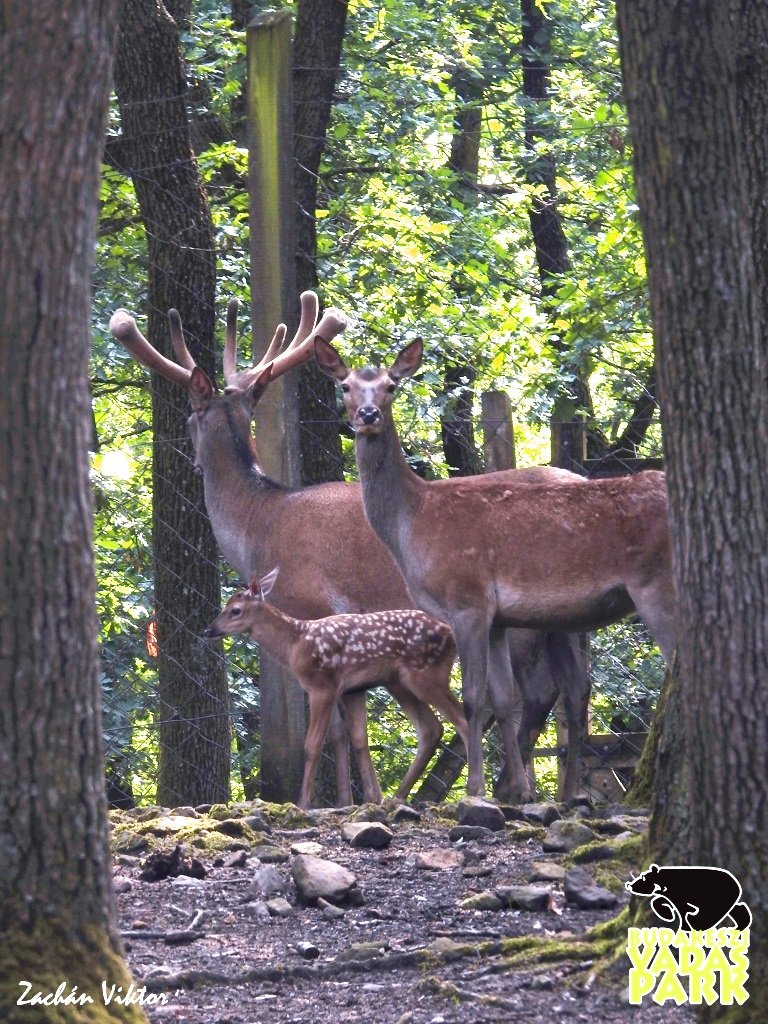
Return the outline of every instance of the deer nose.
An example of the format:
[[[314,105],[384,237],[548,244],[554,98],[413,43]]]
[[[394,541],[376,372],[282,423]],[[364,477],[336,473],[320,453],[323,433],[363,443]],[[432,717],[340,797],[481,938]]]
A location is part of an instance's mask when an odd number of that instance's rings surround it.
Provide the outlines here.
[[[362,423],[364,425],[372,425],[378,422],[381,418],[381,414],[378,408],[372,405],[368,405],[359,408],[358,413],[358,418]]]

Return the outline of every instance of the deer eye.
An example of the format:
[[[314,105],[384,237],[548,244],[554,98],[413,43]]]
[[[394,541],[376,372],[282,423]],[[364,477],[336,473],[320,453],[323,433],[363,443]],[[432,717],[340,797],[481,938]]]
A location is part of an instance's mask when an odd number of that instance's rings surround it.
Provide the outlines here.
[[[350,385],[346,383],[342,383],[341,386],[341,391],[347,394],[350,390]]]
[[[230,613],[232,617],[239,617],[242,613],[242,609],[239,607],[236,607],[232,608]]]
[[[396,385],[397,384],[391,383],[387,385],[386,390],[389,393],[394,393],[396,389]]]

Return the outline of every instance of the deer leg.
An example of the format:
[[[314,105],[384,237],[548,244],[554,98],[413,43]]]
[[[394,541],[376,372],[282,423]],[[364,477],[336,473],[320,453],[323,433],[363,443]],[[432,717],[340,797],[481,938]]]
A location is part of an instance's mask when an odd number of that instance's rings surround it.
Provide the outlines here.
[[[310,720],[304,746],[305,761],[299,806],[305,809],[310,806],[315,779],[322,749],[324,744],[333,710],[337,703],[335,689],[328,687],[324,683],[320,683],[318,688],[304,687],[309,697]]]
[[[489,625],[484,614],[471,610],[465,610],[452,616],[449,622],[456,640],[461,668],[463,704],[468,724],[468,770],[467,791],[469,795],[483,796],[485,791],[483,752],[483,714],[488,688],[488,675],[490,651]],[[446,620],[444,610],[441,617]]]
[[[568,739],[565,775],[559,799],[569,800],[579,791],[581,779],[582,748],[586,736],[591,684],[584,652],[579,634],[547,633],[547,652],[552,676],[560,693],[565,711]]]
[[[348,731],[337,701],[331,716],[328,734],[328,740],[332,746],[334,754],[336,781],[336,806],[343,807],[350,806],[353,801],[352,796],[349,751],[349,740]]]
[[[509,651],[505,629],[493,628],[490,632],[489,649],[490,653],[489,678],[491,704],[500,730],[506,763],[499,792],[499,797],[514,802],[524,802],[531,799],[529,782],[521,757],[517,734],[517,724],[515,718],[516,695],[509,657]]]
[[[671,588],[664,583],[658,583],[650,586],[627,589],[640,617],[651,633],[660,648],[668,666],[671,666],[678,636],[677,603]]]
[[[536,742],[557,699],[558,689],[551,673],[547,655],[546,634],[538,630],[509,629],[506,634],[517,693],[515,705],[515,715],[517,722],[519,748],[531,791],[535,791],[535,778],[532,755]],[[506,762],[497,783],[497,791],[503,791],[509,784]]]
[[[379,804],[382,800],[382,794],[370,754],[367,731],[367,719],[365,701],[365,690],[355,693],[345,694],[343,698],[349,735],[351,743],[355,753],[360,773],[363,791],[363,798],[365,802]]]
[[[417,780],[421,775],[434,754],[442,736],[443,727],[429,706],[427,698],[422,695],[422,688],[417,678],[421,673],[401,670],[397,679],[391,679],[386,686],[398,702],[413,725],[417,736],[417,749],[413,760],[395,793],[395,798],[405,801]]]

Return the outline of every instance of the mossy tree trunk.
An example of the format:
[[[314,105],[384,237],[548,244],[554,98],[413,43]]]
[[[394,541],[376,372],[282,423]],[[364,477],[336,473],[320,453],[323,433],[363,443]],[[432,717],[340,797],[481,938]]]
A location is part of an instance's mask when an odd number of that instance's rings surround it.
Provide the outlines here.
[[[100,981],[126,987],[130,979],[122,960],[114,916],[107,836],[87,450],[91,432],[88,378],[90,289],[97,211],[99,160],[103,143],[118,6],[110,0],[45,0],[34,5],[4,4],[0,10],[0,476],[0,1019],[11,1024],[62,1020],[60,1008],[17,1006],[23,980],[47,995],[63,980],[94,998],[94,1004],[69,1011],[70,1021],[106,1021]],[[140,1010],[112,1006],[110,1021],[144,1021]]]
[[[738,1008],[711,1007],[709,1018],[762,1022],[768,1013],[768,739],[768,649],[764,641],[768,601],[768,481],[767,300],[766,270],[768,238],[765,196],[768,185],[768,7],[760,0],[715,5],[699,0],[622,0],[618,8],[624,83],[634,141],[637,185],[646,245],[669,492],[674,564],[681,621],[678,722],[666,714],[660,742],[682,722],[683,742],[657,762],[652,855],[680,849],[669,836],[679,826],[669,812],[670,794],[682,791],[689,807],[690,831],[683,862],[728,868],[740,881],[753,916],[748,1003]]]
[[[219,652],[201,639],[203,630],[220,609],[220,577],[217,548],[204,506],[202,479],[195,472],[186,422],[191,409],[184,389],[153,374],[153,549],[159,657],[159,754],[158,803],[170,805],[225,801],[229,797],[230,739],[227,675]],[[212,218],[193,152],[186,103],[186,81],[178,28],[169,10],[183,22],[188,12],[184,3],[166,6],[153,0],[134,0],[123,5],[114,73],[122,126],[119,144],[111,149],[120,168],[132,177],[146,231],[148,250],[148,339],[159,350],[170,356],[167,314],[170,307],[180,311],[190,352],[207,374],[214,375],[215,257]]]

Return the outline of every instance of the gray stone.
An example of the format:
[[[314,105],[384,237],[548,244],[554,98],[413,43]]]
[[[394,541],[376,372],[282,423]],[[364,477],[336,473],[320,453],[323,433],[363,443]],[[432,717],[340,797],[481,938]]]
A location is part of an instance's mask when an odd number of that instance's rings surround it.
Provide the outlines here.
[[[464,854],[460,851],[438,848],[432,848],[417,853],[414,860],[415,867],[422,870],[450,870],[462,867],[464,863]]]
[[[275,846],[266,845],[254,847],[252,852],[253,856],[261,862],[269,864],[286,862],[290,857],[289,853],[285,850]]]
[[[262,814],[258,813],[252,813],[242,819],[243,823],[245,824],[255,831],[260,832],[271,833],[272,827]]]
[[[466,878],[474,878],[487,877],[493,873],[493,868],[488,865],[479,864],[477,865],[467,866],[462,869],[462,876]]]
[[[123,894],[129,892],[132,888],[131,882],[126,879],[118,878],[113,880],[113,890],[115,894]]]
[[[218,822],[213,826],[213,830],[230,837],[237,838],[241,838],[247,835],[247,830],[244,824],[244,819],[228,819]]]
[[[114,850],[119,853],[129,854],[133,852],[141,852],[148,848],[149,842],[146,836],[130,831],[123,831],[116,835],[112,841]]]
[[[538,912],[550,910],[553,903],[551,889],[547,887],[516,885],[498,886],[495,891],[505,907],[533,912]]]
[[[505,826],[505,816],[500,807],[496,804],[483,798],[467,796],[458,803],[458,824],[463,825],[481,826],[494,831],[502,831]]]
[[[223,867],[228,868],[244,867],[246,865],[248,857],[246,851],[241,849],[234,852],[225,857],[222,864]]]
[[[334,958],[334,962],[339,963],[364,963],[379,958],[389,947],[389,943],[385,941],[380,942],[369,942],[355,943],[347,949],[342,951]]]
[[[551,824],[543,841],[543,848],[545,852],[569,852],[575,848],[593,840],[595,836],[593,830],[580,822],[565,820],[557,820]]]
[[[610,859],[615,855],[615,850],[611,845],[595,843],[583,847],[574,853],[573,859],[579,863],[589,863],[603,861]]]
[[[605,888],[596,885],[590,875],[585,869],[577,867],[567,871],[564,880],[564,891],[567,902],[582,909],[609,909],[615,906],[619,898]]]
[[[533,882],[539,881],[546,882],[563,882],[566,868],[561,864],[550,861],[537,861],[533,863],[532,871],[529,876],[529,880]]]
[[[324,919],[330,921],[340,920],[345,917],[345,911],[340,907],[334,905],[321,897],[317,901],[317,906],[321,911]]]
[[[301,840],[291,844],[290,851],[294,854],[301,854],[313,856],[321,856],[323,852],[323,848],[321,844],[314,841],[305,841]]]
[[[403,804],[398,807],[391,816],[392,823],[398,823],[419,822],[422,817],[421,813],[411,806]]]
[[[287,885],[287,880],[283,877],[278,869],[273,864],[266,864],[259,867],[254,873],[253,888],[266,896],[270,896],[276,893],[282,893],[286,891]]]
[[[342,836],[352,847],[361,848],[382,849],[388,847],[392,840],[394,834],[387,826],[377,821],[360,821],[358,822],[348,822],[343,825],[341,830]]]
[[[172,809],[169,813],[173,816],[178,816],[192,818],[199,818],[200,816],[198,812],[191,806],[183,806]]]
[[[459,825],[452,827],[449,831],[449,838],[452,842],[456,842],[460,840],[467,842],[483,840],[493,835],[493,831],[486,827],[475,825]]]
[[[273,916],[283,918],[290,916],[292,912],[291,904],[283,897],[276,897],[265,902],[269,913]]]
[[[293,862],[291,871],[299,896],[304,902],[313,903],[321,897],[330,902],[336,904],[345,902],[356,889],[357,883],[355,875],[342,866],[327,860],[307,855],[298,855]]]
[[[534,803],[522,806],[521,810],[523,819],[529,823],[547,826],[551,824],[556,820],[560,820],[562,816],[558,808],[554,803],[548,802]]]
[[[271,923],[271,916],[267,904],[262,900],[257,900],[250,903],[244,908],[246,913],[264,923]]]
[[[353,813],[350,818],[350,822],[377,822],[383,824],[388,824],[388,815],[386,810],[380,805],[370,803],[366,803],[359,806]]]
[[[502,900],[495,892],[485,891],[473,895],[460,901],[459,906],[461,910],[497,911],[501,909],[504,905]]]

